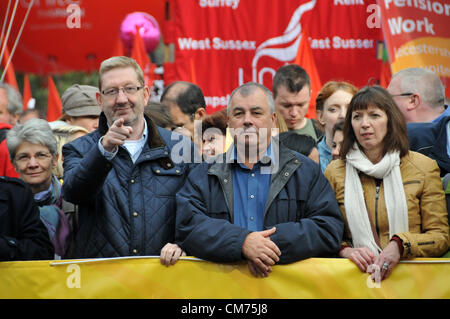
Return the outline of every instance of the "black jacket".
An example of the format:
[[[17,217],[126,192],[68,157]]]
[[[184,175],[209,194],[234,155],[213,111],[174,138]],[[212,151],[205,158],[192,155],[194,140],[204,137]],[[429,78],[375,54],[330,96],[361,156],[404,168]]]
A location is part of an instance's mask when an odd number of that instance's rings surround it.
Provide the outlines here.
[[[281,250],[280,265],[312,257],[334,257],[338,252],[344,229],[344,224],[335,195],[328,181],[322,173],[319,166],[308,158],[280,144],[279,156],[276,162],[279,167],[272,173],[269,192],[264,215],[264,230],[276,226],[277,230],[270,238]],[[243,259],[242,250],[243,242],[250,231],[234,224],[233,184],[232,175],[233,164],[228,161],[230,150],[225,154],[226,158],[219,163],[201,163],[193,169],[186,183],[177,194],[176,241],[189,255],[216,262],[235,262]]]
[[[421,153],[435,160],[441,170],[441,177],[445,176],[446,174],[450,172],[450,159],[447,152],[447,130],[446,130],[450,117],[444,117],[439,122],[433,123],[408,123],[407,127],[410,145],[410,150]]]
[[[29,260],[50,259],[54,259],[54,249],[49,237],[47,229],[40,219],[40,212],[34,201],[31,191],[25,183],[18,179],[4,177],[0,177],[0,261]]]
[[[111,162],[102,155],[98,147],[99,139],[109,130],[103,112],[100,117],[98,130],[77,139],[63,146],[64,166],[64,182],[62,187],[64,199],[79,206],[78,229],[75,234],[75,244],[67,258],[92,258],[137,255],[158,255],[165,244],[174,241],[175,225],[175,194],[184,183],[190,168],[190,164],[180,163],[170,156],[179,153],[174,147],[184,145],[188,152],[193,150],[190,139],[158,127],[147,117],[148,140],[137,160],[133,163],[127,151],[120,146],[117,154]]]

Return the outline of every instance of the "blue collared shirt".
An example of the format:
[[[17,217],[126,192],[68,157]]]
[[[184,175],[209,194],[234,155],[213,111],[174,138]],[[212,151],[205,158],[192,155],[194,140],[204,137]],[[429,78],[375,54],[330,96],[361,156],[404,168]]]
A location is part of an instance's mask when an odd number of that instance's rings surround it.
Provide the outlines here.
[[[446,105],[445,106],[445,111],[431,122],[435,123],[439,122],[442,118],[450,116],[450,106]],[[450,158],[450,121],[447,125],[447,153]]]
[[[317,145],[319,156],[320,165],[322,173],[324,172],[327,166],[332,159],[332,155],[330,150],[326,144],[325,139],[326,139],[325,134],[324,134],[320,141]]]
[[[449,158],[450,156],[450,120],[447,124],[447,151]]]
[[[235,161],[232,172],[234,199],[234,224],[238,225],[245,229],[252,231],[262,231],[263,227],[265,207],[269,191],[270,185],[271,174],[264,173],[261,169],[262,166],[274,164],[275,160],[272,150],[271,143],[262,159],[269,163],[264,164],[259,161],[253,165],[253,169],[250,169],[241,163]],[[231,156],[231,160],[236,160],[236,149],[235,146]],[[269,157],[270,161],[266,161]]]
[[[441,113],[438,117],[433,120],[431,121],[435,123],[436,123],[440,121],[442,118],[450,116],[450,106],[446,105],[445,104],[445,109],[443,113]]]

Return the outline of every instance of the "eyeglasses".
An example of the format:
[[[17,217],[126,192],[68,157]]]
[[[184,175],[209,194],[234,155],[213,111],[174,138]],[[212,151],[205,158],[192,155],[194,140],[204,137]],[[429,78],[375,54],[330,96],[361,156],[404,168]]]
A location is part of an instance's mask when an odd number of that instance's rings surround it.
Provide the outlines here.
[[[43,152],[37,152],[37,153],[33,155],[27,154],[20,154],[15,157],[15,161],[19,164],[24,165],[28,163],[31,159],[33,157],[39,162],[43,162],[47,160],[53,156],[49,153]]]
[[[411,96],[415,94],[413,93],[402,93],[400,94],[391,94],[391,97],[402,96]]]
[[[119,91],[121,91],[128,96],[134,95],[135,94],[144,87],[142,86],[125,86],[127,87],[117,88],[116,87],[107,89],[101,91],[102,94],[109,97],[114,97],[118,95],[119,93]]]

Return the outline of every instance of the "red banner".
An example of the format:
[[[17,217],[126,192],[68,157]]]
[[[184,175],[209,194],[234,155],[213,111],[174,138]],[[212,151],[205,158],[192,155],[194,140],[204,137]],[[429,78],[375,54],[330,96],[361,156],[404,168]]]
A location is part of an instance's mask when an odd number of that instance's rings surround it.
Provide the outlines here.
[[[191,81],[195,77],[197,83],[202,89],[207,101],[207,112],[211,113],[226,106],[229,93],[240,84],[250,81],[262,83],[271,89],[273,76],[278,68],[295,60],[303,28],[307,27],[310,43],[322,83],[332,79],[349,81],[360,87],[379,79],[382,61],[377,58],[377,41],[382,39],[381,28],[369,27],[367,21],[371,14],[367,9],[369,4],[374,4],[377,0],[330,0],[326,1],[306,0],[285,0],[281,1],[265,0],[171,0],[170,5],[170,15],[174,37],[174,64],[165,64],[165,80],[167,84],[175,80]]]
[[[450,28],[449,24],[450,20],[450,4],[449,0],[418,0],[412,1],[378,0],[381,13],[384,35],[387,46],[392,69],[393,73],[409,67],[418,67],[425,68],[438,74],[447,86],[447,93],[449,93],[450,81]]]
[[[154,16],[162,29],[164,22],[164,0],[135,0],[131,1],[115,0],[35,0],[13,58],[14,67],[16,71],[41,74],[56,73],[62,73],[70,71],[98,71],[101,61],[113,55],[117,48],[121,24],[126,15],[132,12],[142,11]],[[28,7],[31,0],[19,0],[8,43],[10,49],[16,38]],[[8,1],[0,1],[0,22],[3,22],[7,9]],[[16,1],[11,1],[11,8]],[[11,17],[12,7],[8,13]]]

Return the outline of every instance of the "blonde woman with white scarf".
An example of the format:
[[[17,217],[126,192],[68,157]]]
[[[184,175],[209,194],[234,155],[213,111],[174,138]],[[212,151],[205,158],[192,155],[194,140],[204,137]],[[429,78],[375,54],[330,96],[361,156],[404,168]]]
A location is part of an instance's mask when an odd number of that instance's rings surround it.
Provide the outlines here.
[[[408,138],[404,117],[387,91],[379,86],[362,88],[352,99],[344,123],[344,138],[340,153],[340,159],[331,162],[324,172],[335,192],[340,208],[345,220],[345,234],[339,255],[353,261],[361,271],[373,273],[378,268],[381,280],[388,277],[400,259],[418,257],[439,257],[448,250],[449,240],[449,230],[445,197],[438,167],[435,161],[418,153],[408,150]]]

